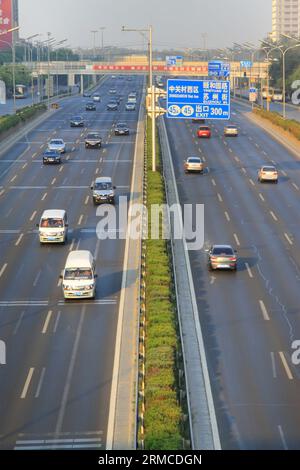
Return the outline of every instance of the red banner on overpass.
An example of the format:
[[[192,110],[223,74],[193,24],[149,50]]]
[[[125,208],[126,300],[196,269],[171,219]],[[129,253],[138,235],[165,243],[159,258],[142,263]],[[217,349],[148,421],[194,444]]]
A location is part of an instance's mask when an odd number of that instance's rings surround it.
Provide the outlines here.
[[[3,34],[6,31],[12,28],[12,0],[0,0],[0,34],[0,46],[0,50],[4,50],[9,48],[12,44],[12,32]]]
[[[177,72],[186,73],[190,72],[202,74],[207,75],[208,70],[208,66],[189,66],[175,67],[159,65],[153,65],[153,72]],[[92,69],[96,71],[130,71],[134,72],[135,71],[139,72],[143,71],[147,72],[150,68],[146,65],[92,65]]]

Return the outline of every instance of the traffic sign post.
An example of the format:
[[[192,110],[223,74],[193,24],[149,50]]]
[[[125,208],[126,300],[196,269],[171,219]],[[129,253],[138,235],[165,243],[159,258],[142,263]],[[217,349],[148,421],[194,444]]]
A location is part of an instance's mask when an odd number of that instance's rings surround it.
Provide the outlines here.
[[[167,83],[167,118],[193,119],[194,118],[209,119],[226,120],[230,119],[230,81],[202,80],[187,80],[169,79]]]

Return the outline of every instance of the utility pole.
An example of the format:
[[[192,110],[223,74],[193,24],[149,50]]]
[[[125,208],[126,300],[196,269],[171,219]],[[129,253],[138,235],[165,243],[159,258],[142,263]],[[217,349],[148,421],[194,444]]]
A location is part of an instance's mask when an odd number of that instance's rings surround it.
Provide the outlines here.
[[[96,30],[91,30],[91,32],[93,35],[93,57],[94,61],[96,57],[96,51],[95,53],[96,47],[96,35],[98,31]]]

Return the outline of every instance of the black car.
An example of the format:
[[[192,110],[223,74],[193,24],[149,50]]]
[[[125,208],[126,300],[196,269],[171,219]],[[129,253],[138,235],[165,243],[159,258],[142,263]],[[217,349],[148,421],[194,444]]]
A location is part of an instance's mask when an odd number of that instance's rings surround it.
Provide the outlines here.
[[[109,101],[107,104],[107,110],[112,111],[116,111],[118,108],[118,103],[115,101]]]
[[[70,122],[70,126],[73,127],[84,127],[84,121],[82,116],[75,116],[71,118]]]
[[[102,143],[102,139],[98,132],[91,132],[86,136],[85,141],[85,148],[100,148]]]
[[[92,96],[91,92],[87,91],[83,92],[83,97],[91,98],[90,97]]]
[[[94,102],[88,102],[86,105],[86,111],[96,111],[96,106]]]
[[[56,164],[60,164],[61,162],[61,154],[59,151],[55,150],[46,150],[43,154],[43,164],[50,163]]]
[[[125,123],[120,122],[116,124],[115,129],[115,135],[129,135],[129,129],[126,123]]]

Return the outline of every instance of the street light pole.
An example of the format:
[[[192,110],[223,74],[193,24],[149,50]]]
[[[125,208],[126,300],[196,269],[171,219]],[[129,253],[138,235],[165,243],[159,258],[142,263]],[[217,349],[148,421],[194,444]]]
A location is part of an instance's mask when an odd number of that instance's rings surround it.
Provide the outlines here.
[[[151,110],[152,132],[152,171],[155,172],[156,170],[156,126],[155,119],[156,121],[155,91],[155,87],[153,84],[153,53],[152,30],[152,26],[150,25],[148,29],[129,29],[122,26],[122,31],[131,31],[143,33],[146,32],[148,33],[149,43],[148,42],[149,48],[149,87],[151,91]]]
[[[99,31],[95,30],[91,30],[90,32],[92,33],[94,37],[93,38],[93,58],[95,61],[96,56],[95,58],[96,54],[95,52],[96,46],[96,33]]]

